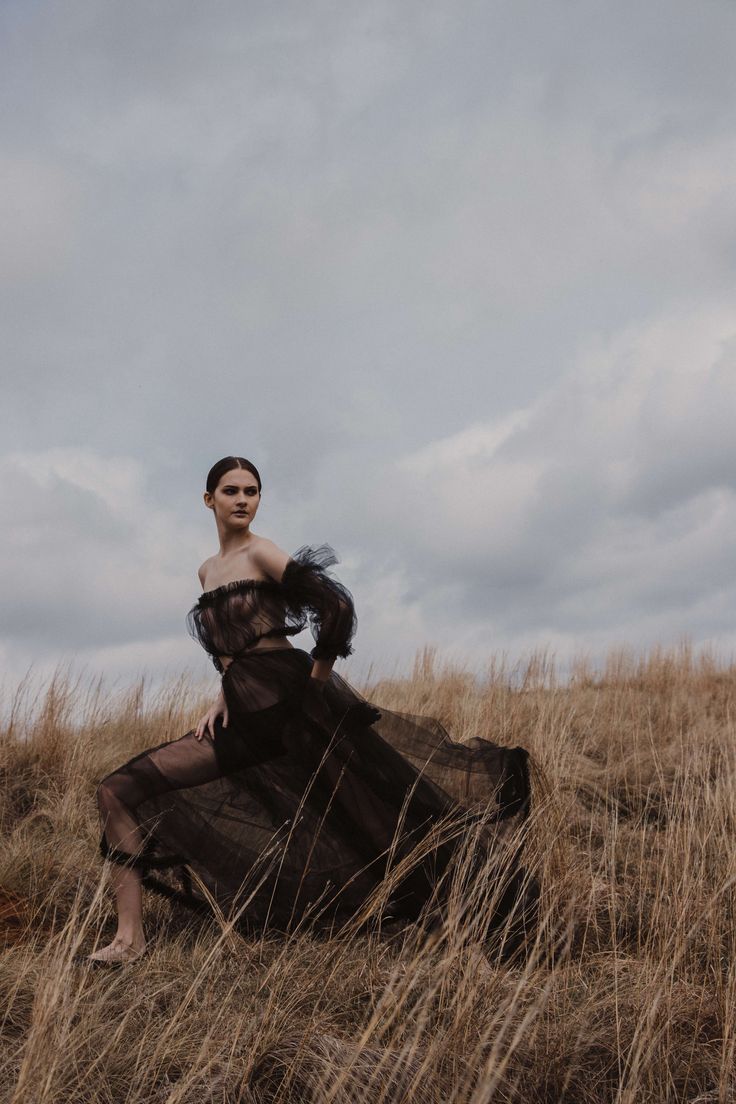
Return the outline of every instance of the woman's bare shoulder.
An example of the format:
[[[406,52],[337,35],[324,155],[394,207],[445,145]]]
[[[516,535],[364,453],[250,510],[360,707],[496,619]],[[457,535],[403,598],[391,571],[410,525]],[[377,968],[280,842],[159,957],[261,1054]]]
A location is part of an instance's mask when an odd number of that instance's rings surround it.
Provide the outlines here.
[[[207,572],[207,569],[211,562],[214,557],[208,557],[202,564],[198,569],[198,575],[200,584],[204,589]]]
[[[280,581],[285,568],[290,558],[289,554],[269,538],[259,536],[251,549],[251,557],[254,564],[269,577]]]

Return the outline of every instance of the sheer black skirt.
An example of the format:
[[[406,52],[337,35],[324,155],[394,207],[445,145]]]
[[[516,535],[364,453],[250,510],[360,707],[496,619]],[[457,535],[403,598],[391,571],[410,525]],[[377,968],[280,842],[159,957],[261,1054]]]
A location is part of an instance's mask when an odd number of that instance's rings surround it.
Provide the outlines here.
[[[522,880],[520,833],[512,831],[526,819],[530,805],[528,754],[522,747],[505,748],[479,737],[455,744],[435,719],[376,708],[334,671],[321,692],[310,677],[313,660],[305,650],[287,647],[250,652],[232,661],[221,681],[230,716],[227,728],[217,719],[214,738],[195,739],[194,731],[133,758],[104,779],[98,787],[103,857],[137,867],[148,887],[193,907],[218,907],[250,928],[288,930],[305,923],[315,930],[335,930],[365,911],[374,920],[437,921],[459,840],[474,832],[479,870],[493,869],[507,887],[488,919],[489,931],[501,924],[509,910],[518,908]],[[380,908],[365,907],[389,883]]]

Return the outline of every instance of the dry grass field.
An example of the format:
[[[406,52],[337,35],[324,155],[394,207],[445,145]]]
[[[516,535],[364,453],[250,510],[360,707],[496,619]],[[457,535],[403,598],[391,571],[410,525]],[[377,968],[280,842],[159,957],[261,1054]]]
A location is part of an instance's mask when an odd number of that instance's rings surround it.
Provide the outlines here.
[[[496,660],[480,688],[468,673],[438,665],[431,648],[418,656],[412,678],[357,687],[380,707],[437,716],[458,740],[476,734],[531,750],[538,768],[524,861],[541,881],[540,926],[526,958],[507,963],[481,947],[473,925],[478,909],[451,907],[447,925],[430,937],[411,930],[319,938],[306,932],[249,940],[219,916],[182,916],[161,899],[146,895],[146,923],[153,945],[150,957],[118,971],[88,970],[74,960],[112,933],[112,904],[100,858],[94,794],[96,780],[138,750],[185,733],[202,710],[205,698],[181,679],[152,695],[143,684],[120,693],[62,671],[39,687],[26,678],[5,702],[0,751],[0,1104],[136,1104],[414,1102],[565,1104],[736,1101],[736,669],[684,646],[641,656],[619,650],[597,674],[581,662],[562,680],[543,653],[511,668]]]

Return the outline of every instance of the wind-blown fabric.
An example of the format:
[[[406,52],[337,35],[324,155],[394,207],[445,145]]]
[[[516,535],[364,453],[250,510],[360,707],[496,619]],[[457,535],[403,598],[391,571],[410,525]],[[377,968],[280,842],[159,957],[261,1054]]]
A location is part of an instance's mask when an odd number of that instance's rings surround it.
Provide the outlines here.
[[[97,794],[103,823],[101,854],[140,869],[145,884],[177,901],[206,908],[211,897],[226,914],[238,913],[242,924],[286,930],[305,921],[317,928],[334,927],[355,917],[389,872],[448,819],[470,832],[482,818],[487,826],[479,836],[486,856],[498,853],[497,875],[516,885],[520,880],[519,849],[507,854],[502,837],[528,816],[531,798],[527,750],[500,746],[481,733],[462,743],[454,741],[437,719],[382,708],[367,700],[335,670],[321,687],[311,676],[314,659],[350,656],[357,623],[352,594],[326,570],[338,561],[329,545],[303,546],[290,558],[281,580],[237,580],[203,593],[187,616],[188,629],[223,671],[219,656],[233,656],[222,677],[222,689],[230,714],[227,728],[218,717],[213,740],[196,740],[194,730],[131,759],[102,781]],[[456,831],[410,867],[392,892],[387,916],[415,922],[442,905],[436,889],[452,862],[460,835]],[[310,654],[285,639],[310,625],[316,643]],[[497,926],[516,899],[507,892],[488,925]],[[283,637],[285,646],[256,647],[259,639]]]

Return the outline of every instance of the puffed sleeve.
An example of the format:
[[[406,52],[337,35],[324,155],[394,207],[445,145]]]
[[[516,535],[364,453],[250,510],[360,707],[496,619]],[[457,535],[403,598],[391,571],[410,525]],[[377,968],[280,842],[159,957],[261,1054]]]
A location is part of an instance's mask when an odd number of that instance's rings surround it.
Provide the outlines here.
[[[316,644],[310,654],[315,659],[332,659],[349,656],[353,650],[351,644],[357,625],[353,599],[347,588],[327,572],[327,568],[338,562],[333,549],[327,543],[317,547],[303,546],[290,557],[282,577],[285,598],[294,619],[308,620]]]

